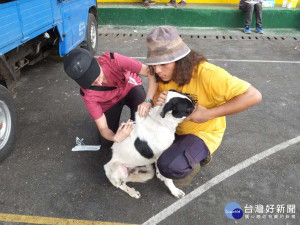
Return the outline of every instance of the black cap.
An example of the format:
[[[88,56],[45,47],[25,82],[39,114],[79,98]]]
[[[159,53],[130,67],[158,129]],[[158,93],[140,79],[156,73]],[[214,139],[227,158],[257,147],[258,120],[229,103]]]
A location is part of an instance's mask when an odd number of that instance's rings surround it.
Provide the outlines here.
[[[95,81],[100,74],[101,70],[99,64],[90,52],[82,48],[78,48],[71,51],[66,55],[64,57],[64,69],[68,76],[70,77],[78,83],[81,87],[85,89],[89,88],[94,81]]]

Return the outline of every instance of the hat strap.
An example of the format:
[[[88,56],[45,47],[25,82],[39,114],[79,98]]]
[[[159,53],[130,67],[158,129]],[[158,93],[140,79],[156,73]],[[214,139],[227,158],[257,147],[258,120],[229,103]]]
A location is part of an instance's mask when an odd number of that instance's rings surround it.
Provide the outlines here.
[[[91,86],[87,89],[98,91],[108,91],[116,89],[116,87],[104,86]]]

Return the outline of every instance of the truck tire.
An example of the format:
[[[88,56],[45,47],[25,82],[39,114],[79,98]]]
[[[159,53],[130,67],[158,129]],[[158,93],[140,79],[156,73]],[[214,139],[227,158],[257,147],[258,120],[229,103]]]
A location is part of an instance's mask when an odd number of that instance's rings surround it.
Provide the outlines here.
[[[85,41],[84,45],[81,46],[86,49],[93,55],[95,55],[97,51],[98,43],[98,25],[97,21],[95,17],[92,13],[89,13],[88,17],[88,21],[86,31]]]
[[[10,93],[4,86],[0,85],[0,162],[6,158],[12,150],[12,146],[15,138],[16,128],[16,122],[17,118],[16,113],[16,109],[14,104],[13,99],[10,94]]]

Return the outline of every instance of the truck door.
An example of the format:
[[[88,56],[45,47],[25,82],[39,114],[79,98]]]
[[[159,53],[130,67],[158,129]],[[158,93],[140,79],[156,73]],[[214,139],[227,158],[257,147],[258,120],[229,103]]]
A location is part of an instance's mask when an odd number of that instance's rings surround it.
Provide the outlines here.
[[[61,6],[62,11],[64,38],[63,43],[60,47],[60,55],[64,55],[72,49],[79,45],[85,38],[85,33],[87,25],[87,21],[90,4],[90,1],[72,0],[61,0],[62,8]]]

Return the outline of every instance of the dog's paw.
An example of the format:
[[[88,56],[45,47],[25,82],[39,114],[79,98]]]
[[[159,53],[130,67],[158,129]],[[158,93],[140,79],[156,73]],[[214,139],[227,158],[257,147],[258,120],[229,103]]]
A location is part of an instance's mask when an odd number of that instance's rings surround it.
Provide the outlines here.
[[[164,177],[158,172],[156,172],[156,176],[159,180],[164,181]]]
[[[128,190],[128,194],[132,197],[138,199],[141,197],[141,194],[133,188],[131,188]]]
[[[177,198],[181,198],[185,196],[185,194],[182,190],[177,188],[178,189],[173,190],[172,192],[173,196],[175,196]]]

